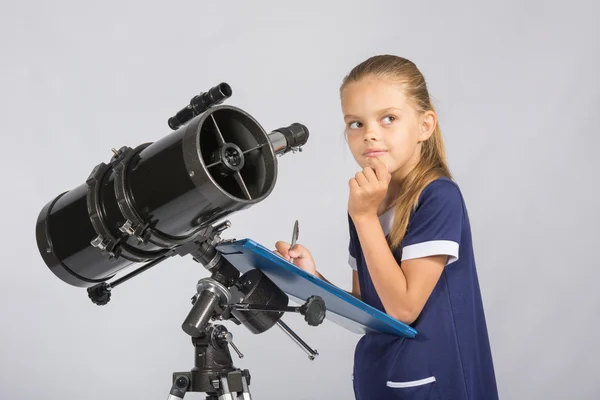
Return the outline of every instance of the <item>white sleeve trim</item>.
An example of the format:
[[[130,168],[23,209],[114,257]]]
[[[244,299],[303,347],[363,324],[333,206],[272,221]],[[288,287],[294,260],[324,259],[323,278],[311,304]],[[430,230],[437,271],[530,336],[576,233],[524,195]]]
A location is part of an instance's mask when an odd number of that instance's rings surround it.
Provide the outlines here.
[[[458,260],[459,252],[459,245],[457,242],[446,240],[434,240],[410,245],[403,248],[401,261],[412,259],[444,254],[449,256],[446,266]]]
[[[348,262],[352,269],[356,271],[357,269],[356,259],[351,255],[349,255]]]

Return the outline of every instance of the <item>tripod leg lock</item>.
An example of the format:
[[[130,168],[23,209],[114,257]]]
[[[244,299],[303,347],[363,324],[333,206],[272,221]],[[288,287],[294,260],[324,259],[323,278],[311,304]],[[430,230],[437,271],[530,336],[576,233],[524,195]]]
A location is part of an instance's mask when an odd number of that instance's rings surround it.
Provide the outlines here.
[[[181,375],[176,377],[172,386],[168,400],[182,400],[189,387],[190,381],[188,377],[184,375]]]

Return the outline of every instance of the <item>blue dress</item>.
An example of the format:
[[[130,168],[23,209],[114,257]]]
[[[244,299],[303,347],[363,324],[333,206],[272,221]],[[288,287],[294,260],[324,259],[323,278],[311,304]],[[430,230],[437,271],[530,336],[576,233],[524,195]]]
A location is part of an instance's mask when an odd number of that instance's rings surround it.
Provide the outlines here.
[[[405,399],[416,400],[497,400],[498,396],[495,374],[475,262],[469,221],[463,197],[457,185],[450,179],[443,177],[432,182],[422,191],[417,208],[411,216],[405,238],[394,255],[399,264],[404,260],[442,254],[449,255],[448,263],[418,319],[412,325],[418,332],[417,338],[409,339],[385,334],[369,333],[361,337],[355,349],[353,376],[354,392],[357,400]],[[384,312],[384,308],[371,280],[353,221],[349,218],[350,231],[349,262],[358,273],[362,301]],[[385,233],[389,233],[394,210],[390,210],[379,218]]]

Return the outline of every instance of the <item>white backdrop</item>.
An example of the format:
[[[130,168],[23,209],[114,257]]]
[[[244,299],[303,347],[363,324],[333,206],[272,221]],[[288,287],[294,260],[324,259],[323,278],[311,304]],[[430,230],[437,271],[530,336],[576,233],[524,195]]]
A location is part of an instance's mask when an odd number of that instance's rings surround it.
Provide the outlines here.
[[[193,367],[193,347],[180,326],[188,312],[196,281],[208,273],[189,258],[170,260],[115,289],[111,303],[103,308],[92,305],[83,289],[74,288],[55,278],[44,264],[36,248],[34,225],[41,207],[57,194],[82,184],[96,164],[110,160],[111,148],[157,140],[170,132],[165,121],[193,96],[225,80],[234,89],[229,103],[248,111],[269,131],[296,121],[307,125],[312,135],[303,153],[282,157],[276,189],[265,201],[231,217],[230,237],[249,237],[271,248],[277,240],[289,240],[294,219],[300,219],[300,242],[311,249],[323,274],[344,289],[351,288],[347,255],[347,180],[357,170],[344,142],[338,90],[342,78],[354,65],[373,54],[394,53],[414,60],[425,75],[438,110],[452,169],[468,203],[500,394],[503,399],[598,399],[600,303],[597,291],[600,269],[595,249],[599,242],[597,120],[600,103],[598,2],[423,2],[273,2],[131,2],[36,1],[3,3],[0,15],[0,118],[2,137],[2,239],[4,254],[0,275],[0,399],[165,399],[174,373]],[[235,364],[251,370],[254,399],[352,399],[351,374],[354,346],[359,337],[329,322],[313,329],[298,315],[288,315],[285,321],[321,354],[314,363],[278,328],[256,336],[241,327],[231,326],[235,342],[246,357]]]

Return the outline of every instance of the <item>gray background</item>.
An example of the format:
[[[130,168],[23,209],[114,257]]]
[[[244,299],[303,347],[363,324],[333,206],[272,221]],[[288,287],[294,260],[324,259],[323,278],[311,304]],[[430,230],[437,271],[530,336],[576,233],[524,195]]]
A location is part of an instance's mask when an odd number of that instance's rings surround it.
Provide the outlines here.
[[[196,281],[208,273],[190,259],[173,259],[117,288],[108,307],[93,306],[82,289],[71,287],[54,277],[40,260],[33,228],[41,207],[59,193],[82,183],[96,164],[110,160],[111,148],[157,140],[170,132],[165,121],[194,95],[225,80],[235,91],[229,102],[250,112],[268,131],[297,121],[308,125],[312,136],[303,153],[280,159],[280,175],[272,196],[249,210],[233,215],[228,237],[249,237],[272,248],[276,240],[289,240],[294,219],[300,220],[300,242],[311,249],[324,276],[349,290],[351,273],[347,263],[347,181],[357,169],[344,141],[338,91],[342,77],[353,65],[374,54],[393,53],[413,59],[424,73],[437,106],[452,169],[466,197],[473,226],[476,253],[501,397],[505,399],[598,399],[598,331],[600,319],[598,247],[598,147],[597,118],[600,105],[600,52],[597,2],[425,2],[262,2],[83,2],[3,2],[0,17],[1,42],[0,91],[3,256],[0,280],[0,399],[166,399],[172,372],[191,369],[194,350],[180,326],[188,311]],[[284,320],[322,354],[314,363],[278,328],[256,336],[242,327],[231,326],[237,345],[246,356],[236,366],[251,369],[254,399],[352,399],[351,376],[354,344],[360,337],[328,322],[316,328],[307,326],[299,315],[289,315]]]

